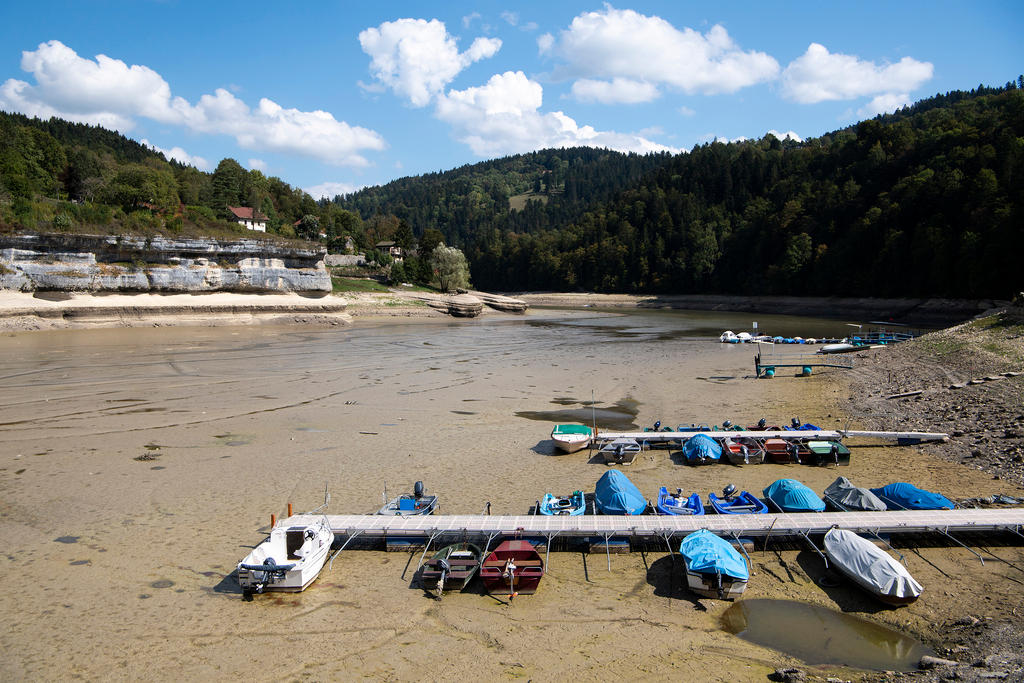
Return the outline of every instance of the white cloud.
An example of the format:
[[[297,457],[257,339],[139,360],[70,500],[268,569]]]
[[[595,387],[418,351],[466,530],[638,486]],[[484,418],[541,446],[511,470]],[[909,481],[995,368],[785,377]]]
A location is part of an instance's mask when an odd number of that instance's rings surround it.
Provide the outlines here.
[[[812,43],[804,54],[789,64],[782,74],[782,93],[784,97],[803,104],[815,103],[829,100],[843,100],[878,94],[886,96],[890,101],[899,93],[908,93],[932,78],[934,66],[928,62],[921,62],[907,56],[894,64],[878,65],[873,62],[862,60],[855,56],[829,52],[823,45]]]
[[[793,131],[787,131],[785,134],[773,129],[767,131],[766,135],[772,135],[781,141],[787,140],[788,139],[797,142],[803,142],[803,139]]]
[[[165,156],[169,160],[173,158],[180,163],[193,166],[200,170],[207,171],[211,169],[211,166],[205,158],[188,154],[183,148],[176,146],[169,149],[162,148],[155,145],[144,138],[140,142],[145,146],[149,147]]]
[[[512,26],[516,26],[519,21],[519,16],[517,12],[510,11],[506,10],[501,13],[501,18],[507,23]]]
[[[860,117],[872,118],[880,114],[892,113],[905,106],[911,104],[911,100],[908,93],[886,93],[875,97],[857,112]]]
[[[775,78],[779,72],[778,62],[766,53],[740,50],[722,25],[715,25],[705,35],[688,28],[678,29],[658,16],[646,16],[631,10],[618,10],[606,5],[603,11],[583,13],[574,18],[568,29],[561,31],[557,41],[549,36],[541,36],[538,45],[542,54],[549,53],[566,61],[554,71],[555,77],[610,79],[619,78],[677,89],[687,93],[713,94],[734,92],[744,87]]]
[[[587,79],[580,79],[574,82],[571,89],[571,96],[583,102],[598,102],[606,104],[624,103],[628,104],[648,102],[658,98],[660,94],[654,84],[617,77],[610,81]]]
[[[541,34],[537,39],[538,51],[541,55],[549,53],[553,48],[556,42],[554,36],[549,33]]]
[[[478,156],[493,156],[523,152],[550,147],[590,146],[642,153],[661,151],[676,153],[680,151],[633,134],[596,130],[590,126],[581,126],[562,112],[540,113],[544,90],[540,84],[527,78],[522,71],[493,75],[485,85],[458,91],[452,90],[437,99],[436,116],[453,127],[456,139],[468,145]]]
[[[468,28],[474,20],[480,20],[482,17],[479,12],[474,11],[468,15],[462,17],[462,23],[464,28]]]
[[[370,71],[375,78],[401,96],[406,97],[413,106],[422,107],[430,103],[461,71],[475,62],[492,56],[501,48],[500,39],[476,38],[466,52],[459,53],[455,39],[448,33],[442,21],[404,18],[391,22],[384,22],[377,27],[363,30],[358,37],[364,52],[371,57]]]
[[[304,189],[310,196],[317,200],[323,197],[331,199],[335,196],[349,194],[365,187],[365,185],[356,185],[348,183],[338,182],[323,182],[321,184]]]
[[[182,125],[195,132],[232,135],[243,148],[303,155],[333,164],[361,166],[368,163],[359,151],[384,149],[385,141],[375,131],[338,121],[328,112],[287,109],[264,97],[254,111],[226,89],[217,89],[213,95],[203,95],[195,106],[180,97],[172,97],[170,87],[159,74],[145,66],[131,65],[99,54],[94,61],[82,58],[61,42],[54,40],[39,45],[37,50],[23,52],[22,69],[34,75],[36,85],[11,78],[0,86],[0,109],[46,118],[56,116],[74,121],[97,124],[124,132],[132,129],[138,116],[168,124]]]
[[[267,168],[267,163],[263,160],[256,158],[250,158],[248,161],[249,168],[265,172]]]
[[[681,106],[678,111],[681,115],[689,117],[689,116],[693,116],[697,113],[695,110],[689,107],[685,106]]]

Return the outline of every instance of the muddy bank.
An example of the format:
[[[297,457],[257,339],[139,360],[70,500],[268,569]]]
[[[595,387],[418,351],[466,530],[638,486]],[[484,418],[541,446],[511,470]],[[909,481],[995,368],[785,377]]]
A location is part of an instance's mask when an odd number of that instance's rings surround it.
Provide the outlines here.
[[[1009,309],[995,315],[948,328],[896,346],[857,354],[855,370],[838,378],[837,410],[865,429],[890,430],[912,425],[916,429],[951,433],[950,443],[922,445],[916,449],[937,463],[943,463],[950,473],[973,471],[995,482],[1008,482],[1010,495],[1024,500],[1024,375],[1015,374],[1024,370],[1024,316],[1019,309]],[[975,599],[936,614],[936,624],[928,636],[938,654],[959,664],[931,669],[918,675],[915,680],[942,681],[1024,680],[1024,628],[1021,621],[1024,609],[1019,593],[1000,611],[981,584],[972,591]],[[1018,588],[1024,584],[1024,567],[1016,560],[1006,562],[980,548],[987,562],[1001,563],[1002,582]],[[986,496],[970,495],[962,484],[950,480],[946,492],[970,505],[986,505]],[[870,680],[893,681],[895,676],[877,675]],[[972,571],[975,560],[967,559],[963,571]]]
[[[669,308],[674,309],[745,312],[760,314],[783,314],[908,324],[935,327],[956,323],[1007,304],[994,300],[902,299],[845,298],[695,295],[661,296],[579,293],[518,293],[513,296],[536,306]]]

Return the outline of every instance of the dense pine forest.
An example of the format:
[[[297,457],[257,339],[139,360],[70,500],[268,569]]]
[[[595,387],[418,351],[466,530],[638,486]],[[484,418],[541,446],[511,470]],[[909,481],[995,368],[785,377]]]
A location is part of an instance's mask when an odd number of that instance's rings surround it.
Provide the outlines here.
[[[884,296],[1008,297],[1022,288],[1012,263],[1020,249],[1024,201],[1024,77],[1001,88],[982,87],[939,95],[893,113],[800,143],[768,137],[755,141],[705,144],[681,155],[637,155],[590,148],[548,149],[409,178],[318,202],[296,187],[225,158],[212,174],[185,166],[119,134],[93,126],[0,113],[0,230],[118,232],[243,236],[247,231],[231,223],[227,206],[251,206],[266,215],[274,236],[322,241],[333,251],[341,251],[349,237],[363,251],[388,238],[409,249],[419,243],[421,254],[441,241],[465,251],[475,287],[499,291],[550,290],[649,293],[705,293]],[[425,258],[411,258],[398,272],[409,279],[430,280]]]
[[[371,210],[386,210],[409,222],[416,233],[433,226],[466,251],[476,287],[502,291],[549,290],[651,293],[708,293],[885,296],[1007,297],[1021,288],[1013,263],[1024,243],[1021,230],[1024,202],[1024,78],[1003,87],[949,93],[804,143],[766,139],[731,144],[711,143],[674,157],[653,157],[657,167],[644,172],[638,159],[628,169],[644,175],[619,191],[609,179],[593,195],[581,190],[573,169],[619,173],[623,160],[600,164],[576,150],[550,150],[365,190],[337,202],[366,217]],[[529,201],[522,211],[507,211],[485,181],[497,166],[510,164],[539,166],[546,202]],[[482,195],[488,201],[469,204],[469,198]]]

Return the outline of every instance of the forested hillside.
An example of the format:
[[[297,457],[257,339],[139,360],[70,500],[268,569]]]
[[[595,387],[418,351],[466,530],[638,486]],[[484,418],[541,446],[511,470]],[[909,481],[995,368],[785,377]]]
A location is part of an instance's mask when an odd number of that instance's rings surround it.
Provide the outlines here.
[[[617,192],[607,179],[596,194],[576,192],[577,201],[529,205],[524,211],[509,211],[502,200],[509,190],[488,193],[487,187],[501,187],[501,174],[493,186],[465,179],[471,169],[401,181],[355,194],[341,205],[363,213],[380,208],[407,218],[417,229],[430,224],[467,251],[476,287],[497,290],[593,290],[602,292],[784,294],[891,296],[1007,297],[1022,288],[1013,263],[1021,249],[1024,194],[1024,91],[1011,82],[1005,86],[936,96],[905,109],[804,143],[781,142],[773,137],[734,144],[711,143],[675,157],[636,158],[630,171],[643,173],[642,159],[655,162],[642,178]],[[575,150],[551,150],[513,159],[571,172]],[[615,164],[592,164],[586,168],[616,173]],[[584,213],[574,218],[573,211],[589,207],[577,198],[596,199]],[[530,174],[520,173],[518,191]],[[472,202],[482,192],[487,201]]]
[[[499,291],[552,290],[651,293],[708,293],[879,296],[1009,297],[1022,288],[1014,262],[1024,243],[1024,77],[1005,86],[939,95],[909,107],[803,143],[782,142],[770,136],[758,141],[705,144],[679,156],[626,154],[589,148],[543,150],[400,180],[320,202],[296,188],[225,158],[212,174],[179,164],[127,138],[93,126],[0,113],[0,230],[80,229],[143,233],[224,230],[245,233],[227,221],[227,206],[251,206],[268,215],[270,230],[282,236],[318,239],[339,251],[348,236],[364,250],[384,239],[428,251],[441,240],[466,252],[475,287]],[[408,260],[397,276],[429,282],[431,275],[425,253]]]

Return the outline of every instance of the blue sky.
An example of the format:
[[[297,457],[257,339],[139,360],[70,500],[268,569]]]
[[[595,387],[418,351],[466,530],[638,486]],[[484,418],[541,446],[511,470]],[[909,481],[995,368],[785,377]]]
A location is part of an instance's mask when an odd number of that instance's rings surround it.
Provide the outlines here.
[[[544,147],[588,144],[627,151],[686,150],[711,139],[759,138],[769,131],[810,138],[939,92],[1005,83],[1024,71],[1024,2],[766,2],[598,2],[294,3],[109,0],[101,2],[5,3],[0,12],[0,106],[2,110],[102,124],[209,171],[225,156],[320,196]]]

